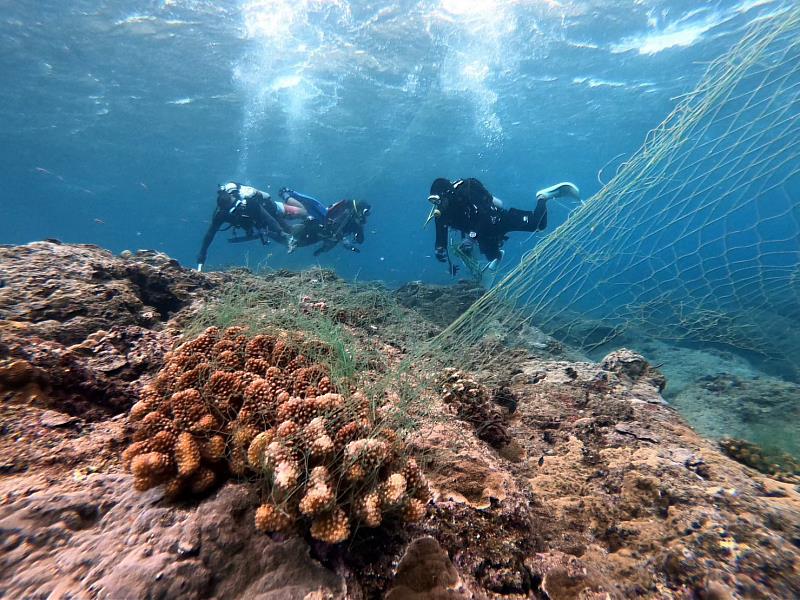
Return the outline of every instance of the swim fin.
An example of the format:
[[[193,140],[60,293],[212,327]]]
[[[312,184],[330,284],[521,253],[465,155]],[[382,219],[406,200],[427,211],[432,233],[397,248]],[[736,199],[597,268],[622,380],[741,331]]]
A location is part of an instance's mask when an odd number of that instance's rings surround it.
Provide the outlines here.
[[[541,199],[549,200],[554,198],[569,197],[580,201],[580,193],[578,187],[570,182],[562,182],[535,192],[537,201]]]
[[[484,266],[480,273],[483,273],[487,271],[492,272],[496,271],[498,266],[504,255],[504,250],[500,249],[500,254],[498,258],[494,259]]]

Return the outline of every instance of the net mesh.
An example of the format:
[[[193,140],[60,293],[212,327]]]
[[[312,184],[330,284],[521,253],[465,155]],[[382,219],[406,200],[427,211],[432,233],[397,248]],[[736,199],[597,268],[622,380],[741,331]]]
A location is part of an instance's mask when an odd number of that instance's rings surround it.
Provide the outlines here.
[[[800,97],[800,8],[794,8],[756,24],[731,51],[710,64],[697,89],[679,99],[675,110],[649,134],[640,150],[619,168],[612,180],[522,258],[522,262],[433,343],[440,348],[478,342],[490,328],[515,329],[529,319],[543,330],[584,349],[595,348],[632,329],[661,339],[718,342],[767,355],[780,355],[797,370],[800,365],[800,339],[792,333],[800,315]]]

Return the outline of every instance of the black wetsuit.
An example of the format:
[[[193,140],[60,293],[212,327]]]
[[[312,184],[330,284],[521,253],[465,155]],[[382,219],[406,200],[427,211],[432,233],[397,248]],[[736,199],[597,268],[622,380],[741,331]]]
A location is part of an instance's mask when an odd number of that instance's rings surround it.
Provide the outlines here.
[[[197,261],[205,264],[208,249],[216,234],[224,224],[228,224],[235,229],[241,229],[246,235],[242,237],[233,237],[230,241],[237,241],[259,240],[265,245],[268,238],[287,245],[290,228],[280,217],[275,203],[268,194],[254,189],[255,193],[242,200],[238,195],[232,196],[221,193],[218,197],[218,202],[208,229],[203,239]]]
[[[477,243],[482,254],[490,261],[501,258],[500,249],[509,232],[516,231],[532,232],[545,229],[547,222],[547,211],[546,200],[538,200],[535,209],[531,211],[501,208],[495,205],[492,194],[476,178],[453,181],[443,191],[435,185],[431,187],[431,194],[437,194],[440,198],[438,208],[441,214],[435,218],[436,230],[435,246],[437,258],[442,261],[446,260],[448,241],[448,228],[452,227],[460,231],[463,238],[470,238]]]
[[[358,244],[362,244],[364,240],[364,207],[368,205],[351,200],[342,200],[328,207],[325,222],[321,223],[318,219],[309,219],[295,229],[293,234],[298,247],[307,246],[321,241],[322,243],[314,252],[314,257],[330,250],[340,244],[354,252],[361,252],[358,248],[347,240],[351,239]]]

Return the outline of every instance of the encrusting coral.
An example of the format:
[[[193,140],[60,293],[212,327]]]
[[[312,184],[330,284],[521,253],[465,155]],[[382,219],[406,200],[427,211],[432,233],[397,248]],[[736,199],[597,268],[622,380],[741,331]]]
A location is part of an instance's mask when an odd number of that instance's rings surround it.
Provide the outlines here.
[[[427,482],[414,459],[406,457],[397,433],[375,422],[369,400],[358,391],[346,398],[336,390],[324,365],[315,364],[297,349],[304,346],[285,336],[257,335],[249,339],[239,326],[223,330],[212,327],[166,356],[166,363],[152,384],[145,386],[129,415],[135,428],[134,441],[123,453],[123,463],[133,473],[135,489],[144,490],[163,484],[169,498],[204,493],[229,473],[248,477],[261,484],[268,500],[255,511],[255,527],[264,532],[286,531],[298,523],[308,523],[312,538],[334,544],[348,539],[357,526],[378,527],[390,514],[405,522],[423,519],[430,494]]]

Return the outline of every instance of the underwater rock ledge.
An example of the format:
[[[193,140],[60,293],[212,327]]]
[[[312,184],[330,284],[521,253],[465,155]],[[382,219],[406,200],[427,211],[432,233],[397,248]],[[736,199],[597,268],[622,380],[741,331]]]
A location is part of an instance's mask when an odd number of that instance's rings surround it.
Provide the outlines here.
[[[163,365],[165,354],[182,342],[188,320],[237,278],[251,286],[281,287],[313,297],[312,310],[327,310],[353,331],[354,339],[398,360],[406,353],[403,340],[431,336],[444,325],[427,319],[438,307],[413,306],[402,313],[402,329],[388,318],[336,309],[355,289],[326,271],[304,278],[293,272],[196,274],[161,253],[144,251],[119,257],[95,246],[40,242],[0,249],[0,403],[0,597],[165,598],[495,598],[788,598],[800,596],[800,494],[796,485],[769,478],[724,456],[714,444],[698,436],[659,396],[664,378],[632,352],[620,350],[598,364],[518,352],[502,397],[514,399],[508,406],[486,407],[490,393],[481,391],[481,410],[467,411],[468,392],[493,379],[489,373],[471,372],[455,418],[449,418],[452,404],[433,396],[430,411],[408,442],[425,460],[424,469],[434,497],[422,522],[361,531],[348,543],[328,545],[294,534],[264,534],[252,527],[259,500],[249,483],[232,478],[205,497],[176,504],[165,499],[163,486],[138,493],[120,458],[132,438],[125,414]],[[428,297],[441,304],[445,290],[413,290],[416,304]],[[487,413],[500,436],[487,437],[481,420]],[[445,393],[459,393],[459,378],[451,378]]]

